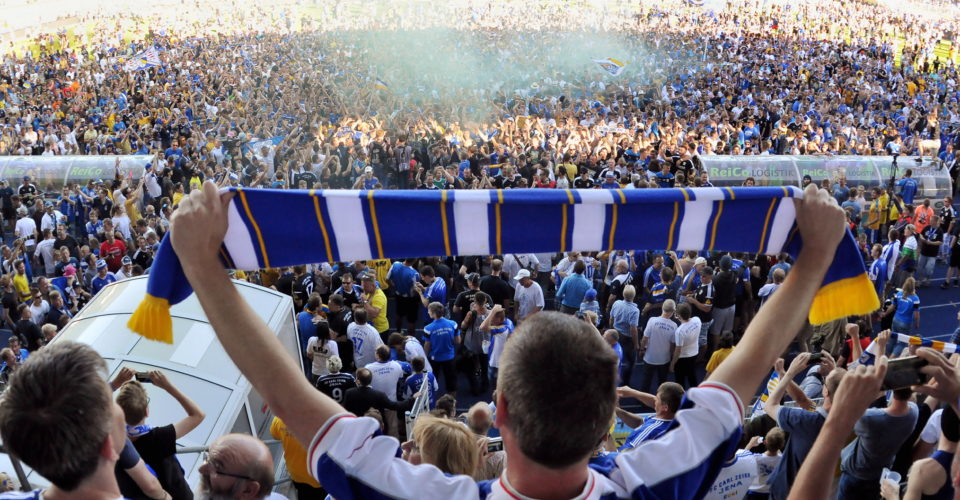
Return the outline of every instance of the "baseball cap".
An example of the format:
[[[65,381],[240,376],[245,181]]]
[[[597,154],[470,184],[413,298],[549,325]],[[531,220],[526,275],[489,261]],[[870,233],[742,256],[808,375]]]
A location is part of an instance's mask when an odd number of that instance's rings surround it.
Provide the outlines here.
[[[359,276],[360,281],[375,281],[375,276],[371,273],[364,273]]]
[[[367,173],[373,172],[373,168],[369,166],[367,166],[366,168],[365,166],[364,172]]]
[[[730,270],[732,267],[732,259],[729,255],[725,255],[719,260],[719,265],[722,270]]]
[[[588,290],[587,290],[584,296],[585,301],[586,300],[592,300],[596,299],[597,295],[597,291],[594,289],[590,289]]]
[[[76,268],[72,265],[68,265],[64,267],[63,276],[66,277],[75,276],[77,271],[76,272]]]
[[[123,265],[127,265],[132,264],[132,259],[128,256],[124,256],[122,259],[122,263]]]
[[[29,175],[25,176],[23,178],[24,181],[29,181],[31,179]]]
[[[519,281],[520,280],[524,278],[530,278],[531,274],[529,270],[525,269],[521,269],[517,274],[514,279]]]
[[[50,208],[52,208],[54,206],[53,202],[49,201],[46,201],[45,203],[45,207]]]
[[[96,267],[98,270],[101,269],[106,268],[107,266],[106,262],[102,259],[98,259],[96,262]]]
[[[701,265],[705,265],[707,264],[707,260],[703,257],[696,257],[694,265],[696,266]]]

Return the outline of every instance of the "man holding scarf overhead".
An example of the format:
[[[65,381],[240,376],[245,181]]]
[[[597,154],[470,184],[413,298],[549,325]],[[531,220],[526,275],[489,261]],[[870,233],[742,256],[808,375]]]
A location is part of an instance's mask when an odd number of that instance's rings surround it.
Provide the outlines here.
[[[345,498],[413,498],[426,492],[447,498],[574,498],[652,497],[699,498],[713,482],[726,458],[735,452],[740,439],[744,400],[751,398],[772,364],[800,330],[825,277],[832,283],[846,285],[827,273],[836,259],[845,260],[837,245],[848,244],[843,215],[830,194],[812,187],[804,193],[804,201],[787,200],[796,210],[796,226],[803,241],[793,272],[752,322],[737,348],[704,384],[690,390],[676,417],[678,425],[660,440],[650,441],[619,457],[608,476],[586,466],[599,441],[608,431],[616,400],[616,355],[581,320],[550,312],[539,313],[519,327],[518,334],[506,345],[498,382],[497,419],[510,460],[500,481],[476,483],[468,476],[446,476],[434,467],[412,465],[394,457],[398,443],[390,437],[372,435],[380,427],[373,419],[349,417],[338,404],[309,385],[265,323],[246,305],[219,266],[232,194],[221,196],[212,181],[183,201],[173,220],[172,243],[186,276],[226,351],[274,411],[308,447],[310,470],[333,496]],[[847,303],[842,315],[861,308]],[[370,488],[371,478],[378,478],[376,491]],[[874,298],[863,307],[876,307]],[[565,368],[577,362],[579,370]]]

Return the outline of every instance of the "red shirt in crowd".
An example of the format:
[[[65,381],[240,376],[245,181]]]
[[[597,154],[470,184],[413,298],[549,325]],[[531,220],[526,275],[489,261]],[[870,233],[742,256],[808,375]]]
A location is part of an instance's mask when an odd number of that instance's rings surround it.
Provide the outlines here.
[[[114,239],[112,246],[107,240],[100,244],[100,257],[106,261],[110,272],[117,272],[121,267],[122,263],[122,259],[126,254],[127,249],[123,241],[119,239]]]

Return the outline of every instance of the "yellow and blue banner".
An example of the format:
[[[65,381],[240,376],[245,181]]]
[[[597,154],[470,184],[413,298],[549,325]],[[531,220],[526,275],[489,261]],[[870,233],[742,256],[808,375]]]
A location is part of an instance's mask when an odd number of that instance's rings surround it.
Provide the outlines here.
[[[616,77],[620,75],[625,68],[625,64],[613,58],[605,58],[607,59],[594,60],[603,70],[607,72],[611,75]]]
[[[150,47],[130,59],[124,63],[123,69],[129,72],[138,71],[161,65],[158,50],[154,47]]]
[[[609,250],[622,249],[725,251],[798,255],[803,244],[796,225],[794,198],[802,197],[801,189],[793,187],[759,187],[751,188],[694,188],[643,190],[546,190],[542,189],[414,191],[408,190],[288,190],[225,188],[236,193],[228,207],[228,229],[219,255],[225,268],[246,270],[297,265],[306,263],[414,257]],[[878,309],[879,302],[852,234],[848,233],[842,241],[808,316],[814,325],[848,315],[865,314]],[[162,242],[150,274],[147,298],[129,322],[130,329],[151,338],[172,341],[168,307],[185,299],[192,293],[167,236]]]

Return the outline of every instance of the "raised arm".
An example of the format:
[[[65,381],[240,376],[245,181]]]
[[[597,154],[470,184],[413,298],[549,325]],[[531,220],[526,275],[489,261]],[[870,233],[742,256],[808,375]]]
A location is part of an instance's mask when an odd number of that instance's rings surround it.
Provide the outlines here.
[[[195,402],[185,395],[169,381],[161,371],[151,371],[150,376],[153,384],[169,393],[180,404],[187,414],[187,417],[174,424],[177,439],[183,437],[202,423],[205,417],[204,413]]]
[[[779,382],[772,392],[768,393],[768,398],[764,405],[764,409],[765,413],[779,423],[778,417],[782,399],[794,377],[804,368],[808,365],[810,353],[801,353],[791,362],[790,366],[780,378]],[[782,367],[782,360],[778,360],[776,364],[778,367]]]
[[[292,357],[288,355],[273,332],[247,304],[224,272],[217,256],[224,237],[227,225],[226,209],[231,194],[220,196],[214,183],[207,180],[201,190],[195,190],[183,199],[172,220],[172,244],[182,262],[184,271],[221,343],[235,364],[263,397],[274,413],[286,423],[300,442],[310,444],[319,429],[331,416],[346,412],[340,405],[313,387],[304,376]]]
[[[752,398],[773,363],[804,325],[810,307],[836,251],[836,247],[844,236],[845,215],[831,195],[811,184],[804,192],[804,200],[795,200],[797,223],[804,245],[791,272],[783,284],[751,322],[738,346],[707,380],[725,384],[735,391],[744,402]]]
[[[832,481],[821,480],[833,476],[842,449],[855,424],[878,394],[887,366],[887,356],[883,356],[872,366],[861,365],[846,374],[841,382],[833,399],[833,406],[816,440],[793,483],[793,487],[788,498],[794,500],[829,497]]]

